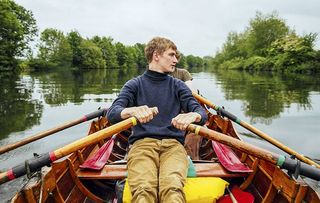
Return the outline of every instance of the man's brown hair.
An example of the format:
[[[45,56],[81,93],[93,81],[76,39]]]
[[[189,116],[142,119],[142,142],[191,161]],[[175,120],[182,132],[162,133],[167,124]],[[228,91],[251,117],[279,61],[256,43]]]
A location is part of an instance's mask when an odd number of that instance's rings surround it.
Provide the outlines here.
[[[178,53],[176,45],[170,40],[166,38],[160,37],[156,37],[151,40],[150,40],[146,46],[144,52],[145,50],[145,55],[148,62],[149,64],[152,60],[152,57],[154,52],[156,51],[158,54],[162,54],[167,50],[171,48]]]

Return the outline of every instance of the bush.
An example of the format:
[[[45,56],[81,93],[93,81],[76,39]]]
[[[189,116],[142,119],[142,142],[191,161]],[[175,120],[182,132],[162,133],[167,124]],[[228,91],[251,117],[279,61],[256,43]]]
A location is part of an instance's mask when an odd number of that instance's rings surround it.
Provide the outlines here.
[[[259,56],[253,56],[244,61],[244,66],[243,64],[245,70],[272,70],[273,64],[267,58]]]
[[[230,60],[228,60],[219,65],[219,68],[228,69],[243,69],[243,62],[244,62],[243,58],[239,57],[235,57],[237,58],[234,58]]]

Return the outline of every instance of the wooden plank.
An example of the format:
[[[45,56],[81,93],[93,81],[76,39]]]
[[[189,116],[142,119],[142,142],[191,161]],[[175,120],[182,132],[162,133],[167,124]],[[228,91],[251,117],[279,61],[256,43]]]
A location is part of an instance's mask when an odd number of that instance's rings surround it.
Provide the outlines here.
[[[100,171],[80,170],[77,172],[77,176],[82,179],[121,179],[126,178],[127,174],[127,168],[126,164],[120,164],[116,165],[107,165]],[[194,163],[198,178],[199,177],[232,177],[244,177],[248,175],[248,173],[232,173],[227,171],[218,163]]]

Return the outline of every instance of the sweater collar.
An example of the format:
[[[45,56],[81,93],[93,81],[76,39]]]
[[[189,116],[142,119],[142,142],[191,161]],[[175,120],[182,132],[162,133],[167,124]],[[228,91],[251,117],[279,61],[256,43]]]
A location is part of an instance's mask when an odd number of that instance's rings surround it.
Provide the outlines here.
[[[167,79],[168,75],[169,74],[161,73],[154,71],[148,69],[148,70],[145,71],[144,75],[151,79],[151,80],[155,80],[159,81]]]

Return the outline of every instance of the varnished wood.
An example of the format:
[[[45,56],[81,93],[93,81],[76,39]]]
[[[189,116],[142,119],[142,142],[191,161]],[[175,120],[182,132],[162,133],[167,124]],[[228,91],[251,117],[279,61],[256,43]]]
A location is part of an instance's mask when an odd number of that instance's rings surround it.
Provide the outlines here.
[[[200,129],[198,134],[208,139],[214,140],[218,142],[222,143],[246,153],[253,155],[256,157],[266,160],[272,163],[272,164],[276,164],[278,159],[278,155],[274,153],[268,151],[257,147],[248,143],[243,142],[234,138],[230,137],[216,131],[211,130],[204,127],[199,126],[192,124],[188,125],[188,130],[192,132],[196,132],[197,129]]]
[[[215,159],[211,143],[204,140],[201,145],[201,158],[200,163],[194,163],[198,176],[207,177],[222,177],[229,181],[231,185],[234,184],[234,180],[241,181],[241,188],[251,192],[256,197],[255,202],[286,202],[294,202],[304,201],[307,203],[319,202],[319,196],[315,191],[302,181],[292,179],[281,170],[269,162],[261,159],[258,162],[255,154],[249,155],[234,148],[236,155],[240,157],[243,162],[253,169],[253,173],[247,174],[232,173],[225,171],[218,161],[214,163],[210,160]],[[127,138],[130,134],[130,131],[123,131],[117,135],[112,154],[108,163],[101,172],[79,171],[79,165],[82,161],[93,155],[98,148],[98,144],[92,144],[78,150],[78,152],[70,155],[67,160],[60,160],[53,163],[51,169],[54,175],[56,183],[46,201],[64,202],[85,202],[90,200],[90,188],[86,188],[84,183],[93,184],[97,186],[103,186],[104,183],[115,180],[120,180],[126,177],[127,172],[125,162],[114,164],[113,161],[118,161],[124,157],[128,147]],[[240,140],[229,119],[223,119],[218,116],[209,114],[208,128],[227,133],[227,135]],[[90,127],[89,133],[94,133],[106,127],[108,123],[105,118],[94,121]],[[20,193],[16,195],[15,200],[20,199],[21,196],[26,196]],[[104,143],[109,139],[103,139]],[[36,199],[38,195],[33,195]],[[27,202],[25,200],[19,202]]]
[[[256,174],[258,170],[259,159],[255,159],[251,168],[253,170],[246,179],[240,186],[240,189],[244,190],[248,188],[247,187],[252,183],[252,181]]]
[[[127,168],[125,164],[120,164],[122,165],[106,165],[101,171],[85,170],[80,170],[77,172],[77,176],[82,179],[122,179],[126,178],[127,174]],[[197,177],[222,177],[226,178],[239,177],[245,177],[249,175],[246,173],[233,173],[229,172],[222,167],[220,163],[194,163],[194,164],[196,171]]]
[[[237,123],[248,130],[254,133],[265,140],[282,150],[287,153],[291,155],[295,155],[295,157],[304,162],[308,164],[316,166],[318,168],[320,168],[320,165],[317,163],[300,154],[282,143],[263,132],[259,130],[253,126],[249,124],[244,121],[238,119]],[[193,92],[193,96],[201,103],[205,104],[210,107],[217,111],[219,110],[219,107],[217,106],[207,99],[204,98],[195,92]]]
[[[268,191],[262,202],[263,203],[274,203],[274,200],[276,196],[278,191],[276,189],[272,184],[270,184],[268,190]]]
[[[81,192],[83,194],[89,198],[90,199],[97,203],[103,203],[104,201],[100,198],[90,192],[81,182],[78,178],[75,171],[71,161],[70,162],[70,159],[67,160],[69,165],[70,171],[71,176],[75,184],[75,188],[76,186]]]

